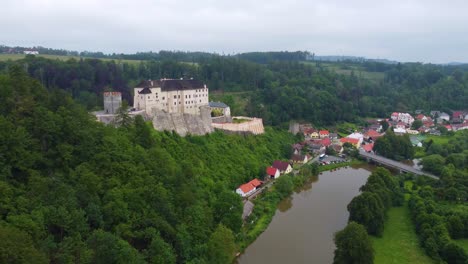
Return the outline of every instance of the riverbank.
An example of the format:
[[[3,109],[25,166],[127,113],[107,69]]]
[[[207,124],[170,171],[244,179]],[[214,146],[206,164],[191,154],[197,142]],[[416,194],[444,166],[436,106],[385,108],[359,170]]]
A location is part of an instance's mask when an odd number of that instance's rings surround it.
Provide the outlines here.
[[[324,172],[350,166],[358,166],[363,164],[366,162],[354,159],[348,162],[346,162],[319,166],[315,164],[307,164],[301,167],[299,174],[295,175],[290,174],[281,176],[270,188],[264,190],[256,199],[252,201],[255,205],[255,207],[252,213],[246,220],[241,233],[238,238],[238,242],[240,247],[240,252],[242,252],[264,232],[272,220],[279,203],[290,196],[294,191],[298,192],[300,188],[306,184],[306,183],[316,181],[318,174]]]

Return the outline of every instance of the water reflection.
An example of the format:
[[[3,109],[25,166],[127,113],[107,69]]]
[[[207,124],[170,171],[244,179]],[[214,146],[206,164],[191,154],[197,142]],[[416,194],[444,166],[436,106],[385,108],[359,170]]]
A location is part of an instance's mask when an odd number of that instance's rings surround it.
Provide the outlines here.
[[[261,236],[251,245],[247,248],[243,255],[238,259],[238,263],[244,264],[249,263],[332,263],[334,247],[333,234],[347,224],[348,214],[346,207],[353,197],[359,193],[359,189],[365,182],[374,166],[367,165],[344,168],[330,172],[326,172],[307,183],[301,188],[299,193],[295,193],[280,203],[273,219],[269,226]]]

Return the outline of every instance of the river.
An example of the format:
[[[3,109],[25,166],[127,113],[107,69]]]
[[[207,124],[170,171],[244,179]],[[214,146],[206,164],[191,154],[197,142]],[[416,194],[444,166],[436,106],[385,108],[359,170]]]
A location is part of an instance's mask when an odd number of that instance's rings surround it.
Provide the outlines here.
[[[316,177],[288,198],[280,203],[270,225],[245,251],[237,260],[237,264],[262,263],[274,264],[279,263],[332,263],[335,246],[333,240],[333,234],[346,226],[349,214],[346,208],[348,203],[359,193],[359,189],[366,181],[373,167],[366,165],[355,168],[348,167],[326,172]]]

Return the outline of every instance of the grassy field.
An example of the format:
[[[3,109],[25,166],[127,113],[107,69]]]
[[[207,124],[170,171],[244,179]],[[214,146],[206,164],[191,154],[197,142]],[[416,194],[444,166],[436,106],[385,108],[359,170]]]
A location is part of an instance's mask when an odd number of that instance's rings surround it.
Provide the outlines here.
[[[58,55],[38,54],[40,55],[35,55],[35,56],[49,59],[67,61],[65,60],[74,59],[80,59],[80,57],[78,56],[64,56]],[[0,54],[0,61],[15,60],[19,60],[25,58],[26,55],[22,54]],[[107,61],[111,61],[113,60],[119,62],[123,62],[131,64],[136,64],[140,62],[139,60],[126,60],[112,59],[102,58],[99,60]],[[85,59],[90,59],[92,58],[82,57]]]
[[[453,137],[451,136],[441,136],[431,135],[427,135],[425,140],[426,142],[432,139],[434,143],[439,144],[443,144],[448,143],[448,141]]]
[[[385,75],[383,72],[371,72],[367,71],[362,67],[358,65],[346,65],[345,66],[343,62],[338,63],[326,62],[320,62],[321,67],[325,68],[338,74],[347,75],[351,75],[353,72],[355,76],[356,76],[360,78],[376,82],[378,82],[384,79]],[[304,63],[312,65],[316,66],[316,62],[304,62]]]
[[[372,237],[373,246],[375,251],[375,259],[374,263],[379,264],[384,264],[423,263],[434,263],[424,252],[419,243],[418,238],[414,230],[414,227],[411,221],[408,207],[406,206],[391,208],[388,212],[388,218],[385,224],[385,229],[382,237],[380,238]]]

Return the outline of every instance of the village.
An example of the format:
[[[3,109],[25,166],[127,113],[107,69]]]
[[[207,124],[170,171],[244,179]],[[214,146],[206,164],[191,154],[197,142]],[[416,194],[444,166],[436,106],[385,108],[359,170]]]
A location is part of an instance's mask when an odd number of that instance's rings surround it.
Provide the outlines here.
[[[409,113],[393,112],[389,118],[381,119],[372,119],[367,121],[368,125],[359,131],[355,131],[341,138],[339,132],[331,132],[325,129],[320,130],[315,128],[310,124],[291,123],[290,132],[294,134],[300,133],[305,139],[291,146],[292,150],[291,158],[287,161],[275,160],[272,165],[266,168],[265,175],[262,181],[256,178],[248,182],[241,185],[236,189],[236,193],[245,199],[244,218],[248,216],[253,206],[248,200],[253,198],[270,185],[273,184],[273,181],[282,175],[294,173],[294,169],[304,164],[311,162],[316,162],[320,165],[327,165],[331,163],[345,162],[346,155],[343,152],[346,145],[362,150],[368,153],[374,153],[373,147],[376,140],[385,134],[384,127],[386,123],[387,129],[391,129],[396,135],[403,135],[408,134],[414,146],[422,146],[421,139],[425,134],[439,136],[447,132],[468,129],[468,111],[454,111],[451,116],[445,112],[435,111],[431,111],[429,115],[424,115],[421,110],[416,110],[416,119]],[[325,159],[329,154],[340,158],[327,161]]]

